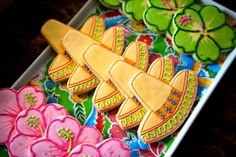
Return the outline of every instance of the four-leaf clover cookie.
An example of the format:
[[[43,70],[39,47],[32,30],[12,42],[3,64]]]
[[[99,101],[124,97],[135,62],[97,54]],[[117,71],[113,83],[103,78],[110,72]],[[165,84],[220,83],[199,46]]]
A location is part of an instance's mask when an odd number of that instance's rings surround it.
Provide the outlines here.
[[[177,51],[187,54],[193,54],[194,58],[208,64],[214,62],[219,59],[221,52],[227,51],[231,50],[234,46],[235,37],[235,33],[231,27],[226,24],[226,18],[225,14],[216,7],[211,5],[207,5],[203,7],[198,11],[190,8],[185,8],[177,12],[173,20],[175,29],[175,31],[172,38],[174,47]]]
[[[144,22],[149,29],[155,32],[167,32],[171,37],[172,35],[174,30],[172,24],[172,20],[174,16],[174,15],[179,9],[190,6],[195,9],[198,10],[200,6],[196,4],[194,0],[148,0],[148,6],[149,6],[144,13],[143,18]]]

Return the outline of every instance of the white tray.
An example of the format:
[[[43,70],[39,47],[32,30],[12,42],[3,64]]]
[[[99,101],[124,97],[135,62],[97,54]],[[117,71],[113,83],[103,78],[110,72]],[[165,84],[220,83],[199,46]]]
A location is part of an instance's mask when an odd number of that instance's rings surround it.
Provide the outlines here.
[[[197,117],[199,113],[210,96],[229,67],[235,58],[236,56],[236,47],[228,56],[214,80],[204,95],[200,100],[189,117],[188,117],[186,121],[182,127],[178,135],[168,150],[165,155],[167,157],[172,155],[192,124]],[[28,68],[18,79],[12,86],[12,88],[17,89],[27,84],[41,69],[45,67],[49,60],[56,55],[49,46],[37,57],[37,58]],[[92,12],[94,12],[99,3],[97,0],[88,0],[88,1],[80,10],[68,24],[76,28],[79,28],[84,22]],[[215,5],[218,7],[227,14],[231,16],[235,21],[236,19],[236,13],[221,5],[217,3],[210,0],[202,0],[202,3],[207,4]]]

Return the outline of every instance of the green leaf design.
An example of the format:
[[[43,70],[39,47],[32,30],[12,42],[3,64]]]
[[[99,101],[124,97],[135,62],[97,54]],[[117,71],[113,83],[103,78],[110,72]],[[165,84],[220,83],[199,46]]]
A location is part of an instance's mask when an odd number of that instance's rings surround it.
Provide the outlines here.
[[[77,103],[74,108],[75,112],[74,110],[75,114],[75,116],[79,121],[81,125],[84,125],[84,123],[86,120],[86,113],[83,105],[78,103]]]
[[[224,13],[220,11],[217,7],[208,5],[204,7],[200,10],[200,14],[203,20],[205,26],[205,30],[206,29],[209,31],[213,29],[219,28],[220,27],[226,23],[226,18]]]
[[[187,31],[197,32],[202,30],[204,27],[204,25],[201,18],[199,14],[196,10],[190,8],[186,8],[177,12],[174,18],[174,25],[180,29]]]
[[[109,8],[119,8],[121,4],[119,0],[99,0],[101,4]]]
[[[235,46],[234,40],[235,42],[235,33],[232,28],[225,23],[225,16],[216,6],[212,6],[206,5],[208,6],[204,6],[198,11],[188,8],[186,8],[177,12],[174,18],[175,30],[174,34],[172,38],[174,42],[174,47],[177,51],[185,53],[190,53],[188,52],[194,53],[193,56],[196,59],[208,64],[212,63],[218,60],[222,51],[226,51],[231,49]]]
[[[143,19],[143,14],[147,7],[147,3],[146,0],[127,0],[125,1],[124,1],[122,5],[122,9],[125,15],[130,18],[136,21],[142,21]]]
[[[199,39],[201,35],[197,33],[193,32],[190,32],[184,31],[180,29],[175,33],[174,37],[173,35],[174,46],[176,47],[177,51],[184,53],[194,53],[196,45],[196,43]]]
[[[210,37],[206,36],[202,36],[198,43],[196,50],[196,57],[202,61],[207,63],[211,63],[215,61],[219,58],[220,54],[220,49],[216,44]]]
[[[190,6],[190,5],[194,4],[194,0],[150,0],[148,1],[149,7],[145,12],[144,15],[144,21],[147,27],[153,31],[156,32],[167,32],[168,34],[168,36],[173,36],[172,35],[174,31],[172,24],[172,20],[174,16],[175,13],[180,9],[184,7]]]
[[[172,12],[168,10],[162,10],[157,8],[151,7],[149,8],[148,8],[144,14],[144,21],[147,26],[152,30],[160,32],[166,31],[169,26],[170,22],[171,23],[173,15],[174,12]],[[164,20],[160,22],[160,20],[158,21],[157,19],[162,19]]]
[[[218,43],[221,49],[224,50],[232,49],[234,46],[235,33],[231,28],[230,26],[226,25],[224,25],[224,26],[218,29],[214,30],[210,32],[209,31],[209,36]]]

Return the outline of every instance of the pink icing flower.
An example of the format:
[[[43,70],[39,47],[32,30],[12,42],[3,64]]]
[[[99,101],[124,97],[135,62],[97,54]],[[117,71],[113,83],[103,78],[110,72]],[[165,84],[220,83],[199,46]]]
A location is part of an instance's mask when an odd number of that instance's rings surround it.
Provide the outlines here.
[[[38,109],[27,109],[21,112],[16,119],[16,127],[17,133],[10,141],[8,145],[9,152],[11,156],[19,157],[23,157],[28,156],[28,153],[30,145],[35,141],[40,138],[44,136],[45,128],[49,125],[52,120],[56,118],[61,116],[68,115],[68,113],[66,109],[62,106],[57,104],[50,104],[43,106],[40,110]]]
[[[113,138],[117,138],[121,139],[126,136],[127,136],[127,135],[126,131],[122,130],[119,125],[115,124],[113,124],[111,129],[110,130],[111,135]]]
[[[0,90],[0,130],[1,134],[0,139],[0,144],[7,144],[16,132],[14,124],[16,118],[19,113],[25,109],[32,108],[37,109],[44,105],[46,99],[44,93],[40,90],[32,86],[26,86],[16,91],[13,89],[9,88],[5,88]]]
[[[173,62],[176,67],[179,63],[179,58],[173,55],[168,55],[168,59],[169,57]]]
[[[97,145],[91,144],[83,144],[79,145],[73,149],[69,155],[69,157],[87,156],[94,157],[130,157],[130,149],[119,139],[113,138],[112,138],[105,140]]]
[[[148,35],[140,35],[138,41],[141,41],[145,43],[149,46],[151,46],[152,42],[152,38]]]
[[[29,156],[34,157],[44,157],[53,156],[66,157],[76,146],[80,144],[87,143],[96,144],[102,141],[102,136],[100,132],[96,129],[92,127],[86,126],[81,126],[78,121],[74,118],[70,116],[64,116],[53,120],[52,121],[47,128],[45,132],[45,136],[42,138],[34,142],[30,147]]]

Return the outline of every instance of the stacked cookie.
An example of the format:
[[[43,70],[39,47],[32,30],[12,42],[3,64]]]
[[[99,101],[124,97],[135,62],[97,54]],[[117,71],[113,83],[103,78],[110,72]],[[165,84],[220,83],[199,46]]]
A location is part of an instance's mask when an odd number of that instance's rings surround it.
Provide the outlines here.
[[[80,94],[88,92],[92,89],[96,88],[93,97],[93,103],[99,112],[105,112],[121,105],[118,113],[116,117],[119,124],[123,129],[129,129],[139,125],[138,132],[141,138],[145,143],[149,143],[157,141],[167,136],[175,131],[180,126],[187,116],[195,99],[197,88],[197,78],[195,73],[189,70],[183,70],[174,76],[174,65],[171,59],[164,58],[160,58],[155,61],[148,67],[148,49],[146,44],[138,41],[130,43],[123,52],[125,35],[123,28],[118,26],[107,29],[101,36],[100,41],[96,41],[91,37],[78,30],[70,29],[64,32],[63,36],[56,35],[58,32],[55,33],[55,37],[61,37],[59,45],[65,50],[70,59],[77,63],[77,67],[69,77],[67,84],[68,89],[73,93]],[[50,25],[54,26],[58,24],[63,25],[55,21],[53,24],[48,22],[43,27],[49,30],[44,29],[43,33],[48,40],[50,39],[46,32],[52,30]],[[77,81],[78,88],[71,88],[70,85],[74,85],[71,80]],[[100,17],[90,17],[89,20],[93,18],[97,19]],[[87,28],[95,28],[91,26]]]
[[[95,16],[91,16],[85,23],[80,30],[76,30],[54,20],[49,20],[42,28],[42,33],[58,54],[52,63],[49,69],[49,73],[53,80],[60,82],[68,79],[67,83],[67,87],[70,92],[74,94],[83,94],[95,89],[93,97],[93,103],[99,112],[105,112],[120,106],[116,119],[122,129],[129,129],[139,125],[138,132],[141,139],[146,143],[150,143],[161,140],[175,131],[184,121],[188,115],[195,100],[197,91],[198,81],[195,72],[188,70],[183,70],[174,75],[174,63],[169,59],[161,57],[148,66],[148,49],[146,44],[138,41],[130,43],[124,51],[125,31],[121,26],[114,26],[105,31],[104,21],[101,17]],[[122,2],[118,1],[104,1],[100,3],[112,8],[118,8],[122,3],[122,9],[125,15],[130,18],[137,21],[144,21],[148,28],[158,33],[165,33],[168,37],[172,38],[174,49],[181,53],[192,54],[194,58],[205,63],[212,63],[218,59],[222,51],[227,51],[233,48],[235,40],[235,34],[231,27],[225,23],[225,16],[217,7],[208,5],[204,6],[197,4],[192,0],[185,1],[177,0],[153,0],[145,1],[141,0],[137,1],[130,0]],[[63,73],[59,79],[54,78],[56,71],[68,71],[71,66],[70,62],[76,65],[72,71]],[[59,29],[56,30],[57,24]]]

